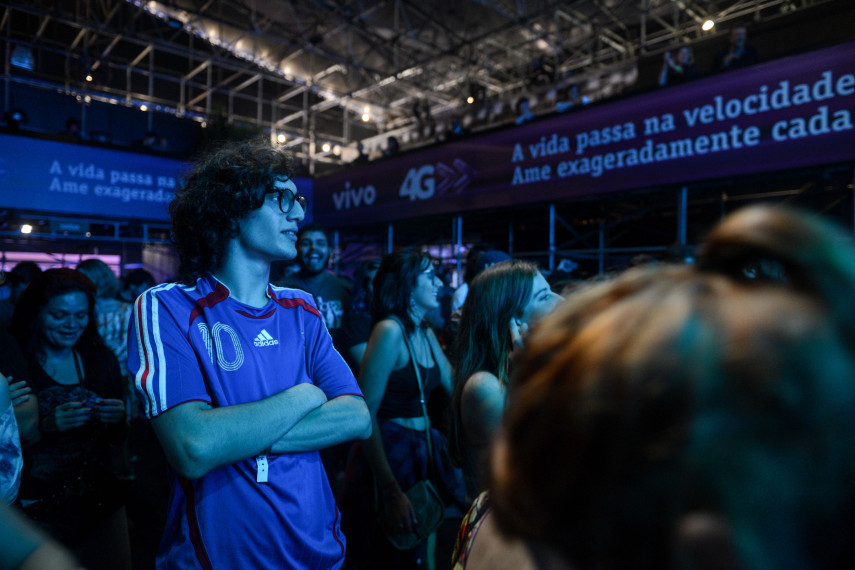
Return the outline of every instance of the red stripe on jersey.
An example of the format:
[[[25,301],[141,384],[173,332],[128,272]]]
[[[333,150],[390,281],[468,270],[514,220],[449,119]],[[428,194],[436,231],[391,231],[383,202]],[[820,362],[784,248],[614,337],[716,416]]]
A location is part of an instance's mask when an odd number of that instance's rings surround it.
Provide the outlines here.
[[[146,338],[143,326],[142,300],[145,295],[141,295],[136,302],[137,324],[137,334],[143,350],[144,364],[144,369],[141,378],[141,388],[143,393],[148,394],[147,387],[147,382],[150,371],[148,353],[148,339]],[[153,405],[151,398],[147,398],[147,412],[150,417],[153,410]]]
[[[260,316],[256,316],[241,310],[236,310],[237,313],[243,316],[254,319],[265,319],[269,317],[274,313],[275,309],[274,309]]]
[[[192,481],[181,476],[177,476],[181,487],[185,497],[185,514],[187,518],[190,542],[193,546],[196,557],[201,567],[205,570],[214,570],[202,541],[198,520],[196,514],[194,489]]]
[[[343,559],[345,555],[345,547],[337,535],[333,532],[334,539],[339,545],[341,549],[341,554],[339,560]],[[340,512],[336,503],[335,506],[335,519],[333,527],[334,529],[339,523]],[[341,532],[340,527],[338,532]]]
[[[192,326],[193,321],[201,314],[203,309],[212,307],[228,298],[229,292],[227,288],[221,283],[217,282],[216,288],[210,293],[203,298],[197,300],[193,309],[190,314],[189,322],[189,326]]]
[[[274,297],[275,301],[281,306],[286,309],[301,308],[313,314],[319,318],[322,318],[318,310],[306,301],[300,298],[282,299]]]

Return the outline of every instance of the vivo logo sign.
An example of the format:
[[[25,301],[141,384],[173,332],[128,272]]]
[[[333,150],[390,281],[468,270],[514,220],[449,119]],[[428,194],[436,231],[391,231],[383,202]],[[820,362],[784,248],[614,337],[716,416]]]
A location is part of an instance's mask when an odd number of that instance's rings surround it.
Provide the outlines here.
[[[334,193],[333,198],[336,210],[348,209],[365,205],[370,205],[376,200],[376,191],[372,184],[356,189],[352,188],[349,181],[345,183],[345,188],[343,191]]]

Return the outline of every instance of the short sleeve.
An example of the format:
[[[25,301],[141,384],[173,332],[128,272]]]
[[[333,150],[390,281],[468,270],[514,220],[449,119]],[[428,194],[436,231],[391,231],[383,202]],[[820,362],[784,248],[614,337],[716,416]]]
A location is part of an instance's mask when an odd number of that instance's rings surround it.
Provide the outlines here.
[[[129,331],[128,350],[128,369],[134,380],[135,393],[141,405],[142,414],[147,418],[155,417],[172,407],[191,401],[211,402],[197,357],[188,337],[187,325],[182,325],[182,315],[188,321],[191,308],[186,299],[174,292],[175,283],[151,289],[139,297],[135,304]]]

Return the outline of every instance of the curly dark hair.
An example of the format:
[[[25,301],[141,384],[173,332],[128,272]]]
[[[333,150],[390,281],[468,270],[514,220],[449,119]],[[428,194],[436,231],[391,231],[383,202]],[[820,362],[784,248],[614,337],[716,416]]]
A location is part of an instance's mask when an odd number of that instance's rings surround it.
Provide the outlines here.
[[[200,160],[188,176],[169,207],[172,223],[172,234],[179,256],[179,277],[182,282],[191,283],[221,263],[227,241],[238,236],[240,232],[240,220],[250,212],[262,206],[267,188],[278,177],[292,178],[294,172],[293,157],[289,152],[276,149],[263,138],[247,141],[229,142]]]
[[[81,292],[86,295],[88,303],[88,324],[74,347],[87,362],[97,358],[98,350],[106,346],[97,329],[97,320],[95,310],[96,286],[88,277],[78,270],[67,268],[54,268],[45,271],[35,276],[30,284],[22,294],[15,308],[9,329],[18,342],[22,350],[27,357],[43,364],[45,357],[40,315],[43,310],[53,298],[72,292]]]
[[[390,254],[384,257],[374,278],[374,294],[371,306],[372,322],[375,323],[391,315],[397,316],[402,322],[407,333],[411,333],[417,328],[409,314],[410,300],[416,286],[419,274],[430,267],[433,262],[431,255],[410,249]]]

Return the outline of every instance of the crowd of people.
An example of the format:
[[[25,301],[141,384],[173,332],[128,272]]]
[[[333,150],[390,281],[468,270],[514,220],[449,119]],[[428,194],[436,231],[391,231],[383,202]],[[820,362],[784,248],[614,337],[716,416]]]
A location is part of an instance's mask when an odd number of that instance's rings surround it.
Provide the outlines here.
[[[302,223],[308,203],[294,183],[292,156],[260,140],[226,144],[198,162],[170,207],[180,275],[159,285],[141,269],[125,275],[121,288],[110,268],[98,259],[83,260],[76,269],[21,266],[8,273],[10,320],[0,335],[0,491],[0,568],[425,568],[484,569],[573,568],[834,568],[848,566],[855,497],[851,437],[855,438],[855,336],[851,322],[855,250],[835,226],[805,213],[756,205],[726,218],[699,247],[693,263],[645,260],[614,276],[555,291],[537,265],[496,250],[472,248],[464,285],[453,297],[434,258],[414,248],[364,260],[351,283],[329,272],[332,245],[324,227]],[[271,272],[273,263],[297,260],[296,273]]]

